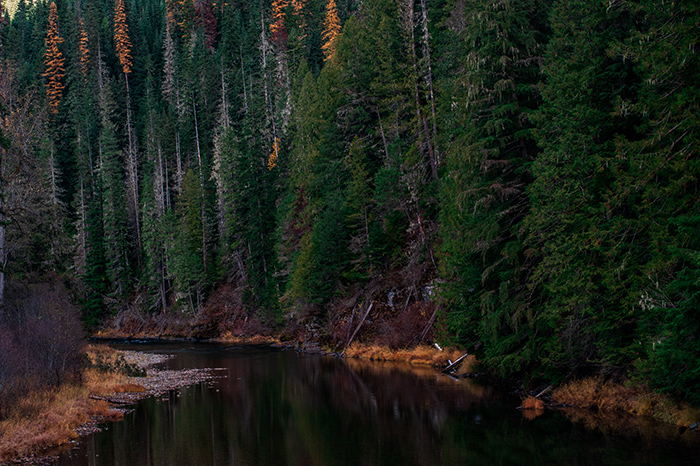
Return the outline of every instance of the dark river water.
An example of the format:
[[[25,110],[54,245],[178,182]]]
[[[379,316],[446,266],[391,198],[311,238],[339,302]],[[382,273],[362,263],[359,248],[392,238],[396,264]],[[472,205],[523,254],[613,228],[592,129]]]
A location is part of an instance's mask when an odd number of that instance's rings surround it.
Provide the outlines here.
[[[675,465],[700,464],[700,435],[688,431],[682,435],[672,426],[628,427],[635,435],[624,435],[625,428],[586,428],[590,420],[570,421],[563,412],[547,411],[538,417],[517,410],[518,401],[470,380],[456,380],[426,368],[311,355],[260,346],[237,347],[220,345],[182,343],[178,344],[120,345],[116,347],[177,355],[166,364],[170,368],[221,368],[219,379],[139,402],[123,421],[108,424],[103,432],[84,438],[79,447],[61,455],[59,465],[274,465],[349,465]]]

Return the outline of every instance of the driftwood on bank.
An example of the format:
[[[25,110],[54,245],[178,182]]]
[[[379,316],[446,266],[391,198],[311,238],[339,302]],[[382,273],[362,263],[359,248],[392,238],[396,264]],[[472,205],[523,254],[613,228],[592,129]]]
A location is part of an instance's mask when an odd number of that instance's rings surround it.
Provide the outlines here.
[[[360,329],[364,322],[368,316],[373,306],[373,302],[371,302],[368,307],[364,315],[357,326],[352,334],[346,343],[344,348],[342,352],[340,354],[341,357],[345,355],[347,348],[350,344]]]
[[[443,371],[444,372],[449,372],[455,367],[465,358],[468,356],[468,353],[466,353],[463,355],[455,361],[448,365]]]

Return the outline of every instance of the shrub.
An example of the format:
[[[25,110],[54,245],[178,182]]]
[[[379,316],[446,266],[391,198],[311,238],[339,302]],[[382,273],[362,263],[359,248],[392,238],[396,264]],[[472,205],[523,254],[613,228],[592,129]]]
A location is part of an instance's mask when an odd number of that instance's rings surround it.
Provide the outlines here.
[[[82,365],[83,332],[77,308],[72,304],[65,289],[60,283],[52,282],[26,285],[13,284],[8,290],[8,297],[0,315],[0,418],[7,413],[7,409],[18,396],[39,388],[57,386],[67,379],[78,376]]]

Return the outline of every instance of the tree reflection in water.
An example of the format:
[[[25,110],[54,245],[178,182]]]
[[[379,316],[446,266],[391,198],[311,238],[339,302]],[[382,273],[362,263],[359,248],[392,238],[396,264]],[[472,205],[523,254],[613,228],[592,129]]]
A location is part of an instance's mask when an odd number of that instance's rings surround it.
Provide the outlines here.
[[[457,381],[427,368],[302,354],[265,347],[224,348],[211,345],[150,346],[147,350],[177,353],[178,357],[167,362],[170,367],[219,367],[226,376],[213,383],[190,387],[157,399],[143,400],[123,422],[108,425],[108,430],[87,439],[80,448],[62,456],[59,465],[101,464],[138,465],[355,465],[395,465],[616,464],[681,464],[693,451],[690,445],[668,441],[658,444],[642,438],[628,439],[596,433],[569,422],[561,413],[551,412],[529,421],[514,409],[518,400],[504,400],[491,389],[468,380]]]

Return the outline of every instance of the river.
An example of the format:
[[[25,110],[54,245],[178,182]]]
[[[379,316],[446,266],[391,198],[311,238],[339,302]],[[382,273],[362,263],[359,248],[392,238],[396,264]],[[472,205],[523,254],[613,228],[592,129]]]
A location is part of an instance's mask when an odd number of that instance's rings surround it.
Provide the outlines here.
[[[699,435],[688,431],[682,435],[670,426],[659,426],[629,436],[584,427],[585,421],[571,422],[562,412],[548,411],[538,417],[516,410],[517,400],[469,379],[457,380],[428,368],[418,368],[403,364],[376,363],[360,360],[346,360],[263,346],[231,346],[215,344],[178,343],[174,344],[114,345],[119,348],[176,355],[166,363],[168,368],[220,368],[218,379],[138,402],[122,422],[108,423],[103,431],[84,438],[77,448],[61,454],[58,465],[239,465],[243,466],[264,465],[349,465],[423,466],[438,465],[700,465]]]

